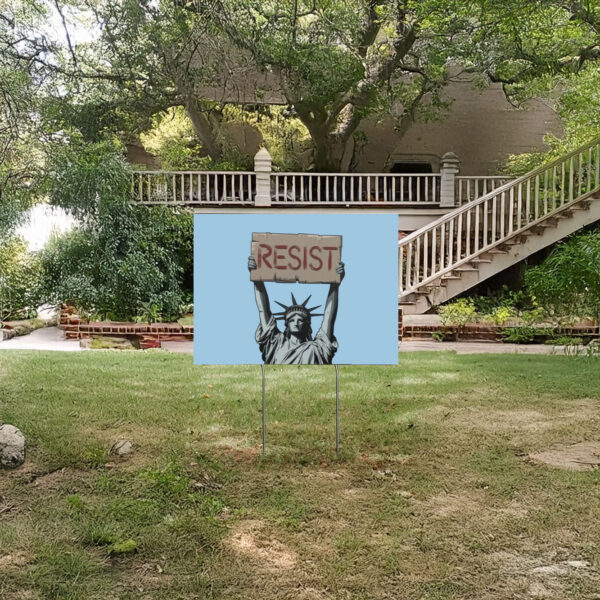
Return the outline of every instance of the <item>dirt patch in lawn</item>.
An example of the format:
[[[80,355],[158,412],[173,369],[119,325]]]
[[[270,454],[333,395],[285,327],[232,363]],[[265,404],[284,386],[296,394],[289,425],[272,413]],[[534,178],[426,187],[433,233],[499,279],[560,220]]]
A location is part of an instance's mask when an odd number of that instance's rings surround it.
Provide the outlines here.
[[[257,520],[247,520],[239,522],[234,528],[231,535],[224,543],[237,554],[262,564],[265,569],[271,571],[279,571],[292,569],[296,565],[298,558],[296,552],[279,541],[268,535],[264,530],[264,522]]]
[[[32,561],[32,556],[24,552],[19,551],[11,554],[7,554],[0,557],[0,573],[7,570],[16,569],[22,567]]]
[[[532,463],[543,464],[569,470],[582,471],[600,469],[600,441],[586,441],[569,446],[560,446],[543,451],[529,454],[528,458]]]
[[[483,495],[479,497],[475,494],[462,494],[442,493],[433,496],[424,501],[409,500],[427,516],[440,519],[457,517],[466,518],[476,515],[479,519],[503,517],[512,517],[519,518],[527,516],[528,510],[513,501],[508,506],[490,507],[487,500]]]
[[[572,584],[574,579],[587,580],[595,582],[600,580],[600,574],[593,568],[589,562],[580,558],[568,558],[555,551],[550,552],[538,557],[510,552],[503,551],[490,554],[489,559],[511,583],[512,587],[526,593],[530,598],[561,599],[568,597],[567,585]]]

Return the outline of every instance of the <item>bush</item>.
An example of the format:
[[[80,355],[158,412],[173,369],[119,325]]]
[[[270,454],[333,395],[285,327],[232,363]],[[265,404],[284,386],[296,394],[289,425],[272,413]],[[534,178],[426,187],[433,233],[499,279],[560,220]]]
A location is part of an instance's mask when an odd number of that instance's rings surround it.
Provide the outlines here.
[[[26,319],[35,316],[38,303],[38,289],[39,263],[35,255],[27,251],[27,243],[21,238],[13,235],[4,240],[0,247],[0,321]]]
[[[193,220],[190,213],[176,214],[171,208],[136,206],[130,204],[130,172],[119,153],[119,148],[107,143],[80,145],[79,154],[74,147],[61,148],[53,158],[53,171],[48,184],[52,203],[65,208],[80,219],[80,225],[69,233],[53,238],[40,254],[41,276],[40,293],[44,300],[55,303],[65,302],[76,305],[86,317],[129,320],[152,307],[153,320],[176,320],[190,301],[192,282]]]
[[[473,300],[469,298],[462,298],[452,303],[448,304],[439,307],[438,312],[442,325],[463,328],[466,324],[475,320],[477,314]]]
[[[600,231],[575,235],[555,248],[551,254],[542,264],[527,271],[525,278],[527,288],[541,306],[558,320],[565,314],[576,317],[594,317],[597,322],[600,317],[600,253]]]

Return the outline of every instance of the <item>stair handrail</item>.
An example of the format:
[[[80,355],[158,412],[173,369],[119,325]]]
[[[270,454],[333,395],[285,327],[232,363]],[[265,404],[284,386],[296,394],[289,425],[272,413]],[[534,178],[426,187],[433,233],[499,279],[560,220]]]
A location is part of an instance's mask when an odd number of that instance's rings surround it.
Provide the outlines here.
[[[583,187],[585,182],[587,197],[600,188],[600,135],[589,142],[548,162],[470,202],[458,207],[432,222],[408,235],[398,242],[400,298],[405,296],[438,279],[478,255],[499,245],[520,231],[537,223],[583,196]],[[462,244],[463,221],[467,239]],[[436,234],[439,228],[440,245],[438,250]],[[551,191],[553,208],[549,209]],[[596,152],[592,166],[592,150]],[[587,163],[583,163],[583,158],[587,152]],[[560,178],[557,185],[558,168],[560,168]],[[488,217],[490,201],[492,216]],[[542,195],[539,187],[543,180]],[[574,157],[578,157],[576,170]],[[498,198],[502,207],[498,211]],[[455,247],[453,235],[457,233]],[[568,185],[568,197],[564,196]],[[453,229],[456,223],[458,233]],[[543,210],[539,207],[542,199]],[[506,198],[510,201],[507,208]],[[522,194],[524,185],[526,194]],[[488,222],[492,227],[489,231]],[[557,204],[557,194],[560,198]]]
[[[427,230],[431,230],[438,225],[446,221],[450,221],[461,212],[465,212],[477,204],[480,204],[508,190],[512,187],[515,187],[529,179],[543,173],[550,168],[552,168],[596,145],[600,144],[600,135],[589,143],[561,156],[556,159],[522,175],[476,199],[456,208],[403,238],[398,243],[399,246],[404,245],[414,239]]]

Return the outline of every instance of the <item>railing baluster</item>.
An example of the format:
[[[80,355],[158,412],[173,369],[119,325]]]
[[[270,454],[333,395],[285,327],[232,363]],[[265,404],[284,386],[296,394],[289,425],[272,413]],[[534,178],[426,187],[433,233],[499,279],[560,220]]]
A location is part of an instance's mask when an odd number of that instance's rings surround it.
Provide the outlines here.
[[[474,249],[475,253],[479,252],[480,246],[480,217],[481,205],[477,205],[475,208],[475,219],[474,240],[474,244],[475,248]]]
[[[404,176],[400,176],[400,201],[403,202],[404,200]]]
[[[433,227],[432,232],[431,257],[431,275],[435,275],[437,266],[436,268],[437,263],[436,259],[437,255],[437,228]]]
[[[426,231],[424,235],[423,250],[423,279],[428,278],[428,252],[429,248],[428,241],[428,232]]]
[[[467,213],[466,224],[466,234],[465,238],[466,244],[466,256],[470,256],[471,252],[471,235],[472,229],[471,222],[471,218],[472,211],[468,209]]]
[[[423,278],[420,276],[421,268],[421,244],[422,238],[420,235],[416,240],[415,264],[415,275],[417,281]]]
[[[592,190],[591,169],[592,153],[591,148],[588,148],[588,157],[586,173],[586,193]]]
[[[574,161],[572,155],[570,159],[569,170],[569,202],[571,202],[574,198]]]
[[[521,229],[522,217],[522,184],[520,184],[518,188],[517,205],[517,229]]]
[[[496,228],[497,206],[497,195],[493,195],[492,206],[492,226],[491,239],[491,243],[494,243],[496,240]]]
[[[456,249],[456,256],[455,261],[461,260],[462,256],[462,227],[463,213],[461,212],[458,216],[457,232]]]
[[[489,207],[488,200],[485,200],[483,204],[483,243],[482,248],[485,248],[488,244],[487,239],[488,241],[488,213]]]
[[[412,275],[412,249],[413,245],[411,241],[407,248],[407,259],[406,264],[407,268],[406,273],[407,283],[407,287],[410,288],[412,287],[413,276]]]
[[[583,165],[582,167],[583,159],[583,154],[580,152],[578,155],[578,163],[577,176],[578,184],[577,188],[578,192],[577,191],[577,196],[580,196],[582,192],[583,174]]]
[[[440,239],[440,266],[439,271],[443,270],[445,267],[445,253],[446,237],[445,232],[446,226],[445,222],[441,224]]]
[[[448,239],[448,266],[452,265],[453,261],[454,251],[454,219],[452,219],[449,224],[450,228]]]
[[[600,185],[600,144],[597,144],[595,148],[596,152],[595,157],[595,179],[594,186],[592,187],[596,187]]]

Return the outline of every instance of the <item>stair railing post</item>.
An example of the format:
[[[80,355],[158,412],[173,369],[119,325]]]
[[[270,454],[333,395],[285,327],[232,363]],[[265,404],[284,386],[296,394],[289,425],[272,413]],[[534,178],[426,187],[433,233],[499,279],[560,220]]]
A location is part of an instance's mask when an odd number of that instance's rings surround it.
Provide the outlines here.
[[[271,206],[271,184],[272,162],[271,156],[265,147],[261,147],[255,156],[254,163],[254,167],[256,179],[256,185],[255,206],[259,207],[267,207]]]
[[[442,156],[440,170],[441,177],[440,188],[440,208],[452,208],[457,205],[456,192],[456,176],[460,171],[460,161],[457,155],[452,152],[448,152]],[[459,204],[461,199],[457,199]]]

